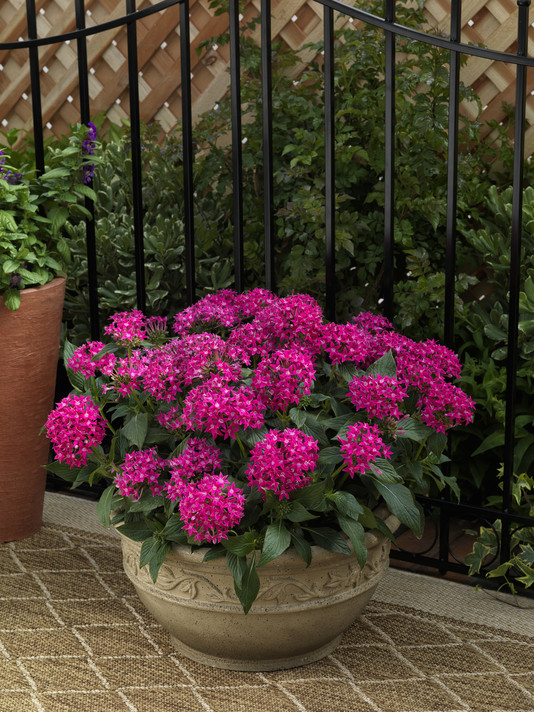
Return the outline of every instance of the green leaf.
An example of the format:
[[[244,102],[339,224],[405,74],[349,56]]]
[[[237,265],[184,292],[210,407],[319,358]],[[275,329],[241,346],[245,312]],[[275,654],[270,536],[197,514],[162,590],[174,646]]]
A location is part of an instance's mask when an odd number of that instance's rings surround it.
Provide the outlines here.
[[[300,557],[305,561],[307,567],[310,565],[312,558],[312,552],[311,547],[309,543],[304,537],[302,530],[298,529],[299,530],[291,530],[291,537],[292,543]]]
[[[340,514],[351,518],[355,520],[358,520],[360,516],[365,510],[355,497],[351,493],[342,491],[331,492],[326,498],[333,503],[336,509]]]
[[[323,527],[319,528],[311,529],[310,532],[315,544],[329,551],[348,555],[352,554],[351,550],[343,536],[339,532],[332,528],[328,527]]]
[[[324,511],[324,493],[325,485],[324,481],[319,481],[300,489],[294,490],[290,494],[289,500],[294,501],[298,501],[305,507],[311,510],[320,511]]]
[[[289,415],[291,419],[299,429],[303,426],[306,420],[306,412],[302,410],[295,408],[290,408]]]
[[[398,474],[391,462],[383,458],[376,458],[374,462],[370,463],[369,467],[375,478],[384,483],[395,483],[402,482],[403,480],[402,476]]]
[[[366,562],[368,552],[365,544],[365,531],[362,525],[351,518],[338,514],[337,517],[339,524],[342,530],[350,539],[359,564],[362,570]]]
[[[256,569],[254,556],[252,556],[247,565],[239,586],[235,581],[234,584],[234,589],[241,603],[244,613],[247,614],[259,591],[260,583]]]
[[[246,571],[246,558],[243,556],[239,556],[229,551],[226,554],[226,558],[227,566],[231,573],[235,584],[241,585],[242,579]]]
[[[396,434],[398,438],[406,438],[414,441],[420,443],[424,442],[427,437],[433,432],[431,428],[421,423],[416,421],[410,417],[399,420],[396,426]]]
[[[125,424],[122,430],[123,434],[130,443],[136,446],[139,450],[142,449],[148,430],[148,414],[144,412],[135,415]]]
[[[206,553],[203,558],[203,562],[208,562],[228,555],[226,550],[220,543],[208,549]]]
[[[285,517],[290,521],[296,523],[313,519],[317,518],[317,515],[311,513],[303,506],[301,502],[297,501],[290,502],[290,508]]]
[[[254,533],[249,531],[237,536],[228,536],[230,537],[222,542],[222,543],[226,550],[238,556],[244,556],[253,551],[255,547],[255,537]]]
[[[8,287],[4,292],[2,296],[5,305],[8,309],[12,311],[16,311],[20,306],[21,299],[19,290],[15,288]]]
[[[109,528],[110,524],[111,512],[115,503],[115,495],[117,491],[116,486],[113,484],[107,487],[102,494],[97,505],[97,514],[99,519],[105,527]]]
[[[261,556],[256,566],[260,567],[271,561],[280,555],[290,546],[291,540],[290,533],[281,521],[268,526],[266,530]]]
[[[117,530],[126,537],[139,542],[151,537],[153,533],[152,529],[148,527],[144,520],[142,521],[130,522],[122,524]]]
[[[369,375],[377,375],[386,376],[392,378],[396,378],[397,374],[397,370],[396,363],[391,350],[390,350],[372,364],[369,367],[366,372]]]
[[[411,491],[405,485],[398,483],[389,484],[381,482],[373,478],[373,481],[377,489],[384,499],[391,513],[395,515],[400,521],[411,529],[418,538],[422,537],[424,522],[424,517],[422,509],[415,500]]]
[[[503,431],[495,431],[486,437],[475,451],[471,453],[472,458],[473,457],[484,452],[504,445],[505,436]]]

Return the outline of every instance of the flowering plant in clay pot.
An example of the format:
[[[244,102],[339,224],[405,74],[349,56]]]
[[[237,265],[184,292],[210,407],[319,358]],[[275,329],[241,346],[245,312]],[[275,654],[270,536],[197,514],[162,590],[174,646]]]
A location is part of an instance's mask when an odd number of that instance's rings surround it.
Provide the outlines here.
[[[392,536],[376,509],[381,503],[418,536],[422,534],[423,512],[414,495],[457,485],[441,471],[448,428],[471,421],[475,404],[452,381],[461,375],[457,355],[434,341],[415,342],[395,332],[386,318],[365,313],[344,324],[326,322],[316,301],[302,293],[280,298],[261,288],[241,295],[227,289],[207,296],[171,319],[144,316],[138,311],[114,314],[105,330],[112,343],[89,342],[76,349],[67,343],[66,364],[75,391],[56,405],[45,425],[57,458],[48,468],[73,483],[108,481],[97,508],[102,521],[142,544],[140,566],[148,565],[153,581],[174,542],[207,549],[205,561],[226,557],[242,607],[247,613],[258,592],[260,568],[292,547],[308,565],[311,561],[313,544],[336,553],[355,554],[362,568],[366,560],[365,531],[374,530]]]
[[[28,154],[24,149],[19,156],[13,145],[19,135],[15,130],[6,134],[9,145],[0,149],[0,293],[7,308],[16,311],[20,305],[20,291],[27,287],[35,287],[46,284],[64,272],[70,261],[70,250],[61,230],[68,219],[91,217],[91,213],[84,205],[86,197],[95,201],[96,195],[89,184],[94,170],[94,151],[97,132],[94,124],[90,123],[86,126],[75,126],[67,140],[51,142],[47,147],[45,172],[39,174],[35,168],[19,162]]]

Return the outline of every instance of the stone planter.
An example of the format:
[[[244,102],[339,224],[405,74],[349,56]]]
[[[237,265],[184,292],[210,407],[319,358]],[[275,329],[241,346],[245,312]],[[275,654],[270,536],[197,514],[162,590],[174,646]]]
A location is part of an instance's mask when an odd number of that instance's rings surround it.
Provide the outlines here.
[[[40,287],[22,290],[20,308],[16,311],[7,310],[0,296],[0,542],[22,539],[34,534],[41,527],[46,474],[42,466],[48,462],[49,444],[45,434],[40,432],[53,405],[59,348],[65,283],[65,278],[58,278]]]
[[[258,570],[261,584],[260,593],[246,616],[234,592],[233,580],[224,558],[202,563],[206,548],[191,553],[190,547],[174,545],[161,568],[156,584],[152,582],[147,567],[139,568],[141,544],[121,536],[125,570],[143,603],[161,625],[170,633],[171,641],[178,652],[198,662],[221,668],[250,671],[266,671],[291,668],[310,663],[325,657],[339,644],[343,633],[359,616],[388,568],[390,543],[384,535],[367,533],[368,560],[362,571],[355,557],[332,553],[318,547],[313,547],[313,561],[308,569],[293,548]],[[395,517],[388,517],[388,525],[393,531],[399,524]]]

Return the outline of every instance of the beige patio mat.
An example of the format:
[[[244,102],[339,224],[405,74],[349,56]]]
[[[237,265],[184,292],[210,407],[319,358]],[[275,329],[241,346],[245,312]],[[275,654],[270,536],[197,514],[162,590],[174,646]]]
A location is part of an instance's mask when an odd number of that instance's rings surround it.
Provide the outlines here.
[[[514,606],[460,584],[391,569],[361,621],[352,627],[334,654],[311,666],[264,674],[225,671],[204,667],[176,654],[162,629],[143,608],[122,570],[119,542],[98,524],[93,503],[62,495],[46,494],[45,523],[40,533],[26,540],[0,546],[0,712],[254,712],[534,712],[534,609]]]

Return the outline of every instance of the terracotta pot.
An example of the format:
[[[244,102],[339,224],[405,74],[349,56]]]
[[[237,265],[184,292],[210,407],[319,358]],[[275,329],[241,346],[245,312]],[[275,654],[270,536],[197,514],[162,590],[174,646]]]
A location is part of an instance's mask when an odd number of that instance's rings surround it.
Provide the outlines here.
[[[49,443],[45,434],[40,432],[53,405],[59,348],[65,283],[65,278],[57,278],[44,286],[21,290],[21,305],[17,311],[7,310],[0,296],[0,533],[0,542],[22,539],[35,533],[41,527],[46,474],[42,466],[48,463]]]
[[[345,630],[358,618],[388,567],[390,543],[385,536],[366,533],[368,560],[362,571],[355,557],[332,553],[314,546],[312,564],[307,568],[294,549],[290,549],[281,556],[258,570],[261,586],[259,594],[248,614],[244,614],[234,591],[233,580],[224,558],[202,563],[206,548],[192,552],[189,546],[174,545],[160,570],[156,585],[152,582],[147,567],[139,568],[141,544],[121,536],[124,568],[143,603],[161,625],[170,633],[171,641],[179,653],[198,662],[220,668],[251,671],[267,671],[301,666],[325,657],[338,645]],[[388,525],[392,530],[398,526],[398,520],[390,516]]]

